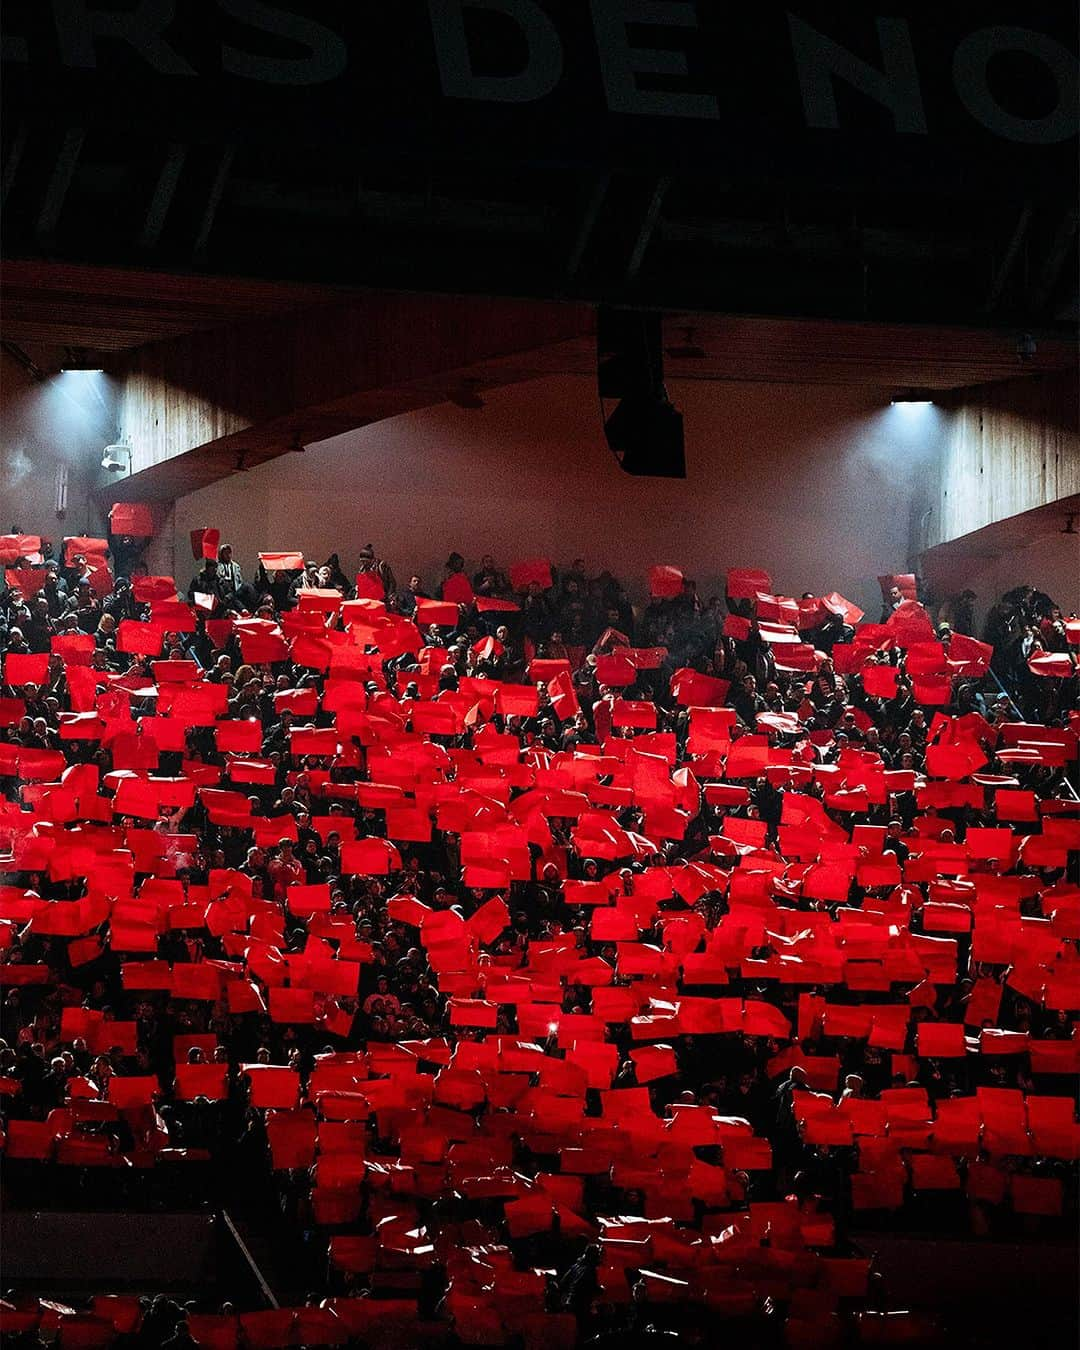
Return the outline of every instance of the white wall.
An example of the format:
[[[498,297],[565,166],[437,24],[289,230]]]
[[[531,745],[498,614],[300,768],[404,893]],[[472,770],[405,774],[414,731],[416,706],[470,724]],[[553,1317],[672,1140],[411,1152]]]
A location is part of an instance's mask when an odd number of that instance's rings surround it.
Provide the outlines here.
[[[976,628],[980,633],[988,611],[1002,594],[1018,585],[1029,584],[1050,595],[1065,613],[1080,613],[1080,534],[1067,535],[1060,531],[1066,520],[1064,512],[1046,532],[1041,532],[1026,544],[1008,548],[995,556],[952,556],[927,569],[939,594],[955,594],[968,587],[976,593],[975,612]]]
[[[963,389],[945,398],[943,453],[925,480],[926,506],[932,508],[918,546],[924,549],[964,537],[1004,519],[1020,515],[1080,492],[1080,437],[1077,371],[1073,369],[1034,375]]]
[[[105,445],[116,439],[115,404],[111,380],[97,372],[58,373],[38,382],[5,352],[0,361],[0,534],[14,527],[58,541],[65,535],[97,534],[104,517],[89,496]],[[56,516],[56,469],[61,463],[68,467],[68,509],[63,520]]]
[[[219,526],[248,575],[258,550],[300,549],[321,560],[336,549],[349,571],[361,546],[370,541],[402,580],[417,569],[430,587],[440,581],[447,553],[456,548],[472,563],[489,551],[503,564],[551,554],[557,564],[583,555],[591,571],[608,566],[639,594],[649,565],[660,562],[683,566],[705,596],[715,591],[728,565],[765,566],[783,594],[837,589],[872,612],[880,605],[877,574],[906,568],[914,484],[939,445],[937,410],[903,414],[870,390],[683,381],[670,385],[671,396],[686,414],[687,481],[633,479],[621,472],[604,442],[594,381],[578,377],[554,377],[493,391],[482,410],[468,411],[446,404],[363,428],[232,477],[181,499],[176,504],[177,579],[186,583],[190,566],[187,532],[202,525]]]

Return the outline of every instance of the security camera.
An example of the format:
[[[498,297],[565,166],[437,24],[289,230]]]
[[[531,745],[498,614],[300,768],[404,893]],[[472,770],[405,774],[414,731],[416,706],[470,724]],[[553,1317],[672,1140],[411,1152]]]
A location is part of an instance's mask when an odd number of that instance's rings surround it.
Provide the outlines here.
[[[112,472],[119,472],[131,468],[132,447],[125,443],[114,443],[105,447],[101,462],[102,469]]]

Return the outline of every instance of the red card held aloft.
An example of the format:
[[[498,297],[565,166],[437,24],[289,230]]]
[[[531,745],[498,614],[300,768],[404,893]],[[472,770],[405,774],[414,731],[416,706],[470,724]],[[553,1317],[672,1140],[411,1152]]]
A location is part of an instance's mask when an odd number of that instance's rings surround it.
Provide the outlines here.
[[[379,838],[366,838],[359,840],[344,840],[341,847],[341,871],[345,874],[374,875],[386,875],[402,866],[400,852],[387,840]]]
[[[227,1094],[227,1064],[176,1064],[176,1095],[179,1100],[189,1101],[201,1096],[213,1100],[224,1100]]]
[[[247,1075],[250,1087],[249,1098],[251,1105],[259,1108],[294,1109],[299,1105],[300,1085],[299,1073],[295,1070],[285,1067],[256,1064],[241,1064],[241,1073]]]
[[[772,593],[772,579],[768,573],[760,569],[742,568],[730,568],[727,573],[726,594],[733,599],[753,599],[758,592]]]
[[[441,601],[417,597],[416,621],[421,627],[436,626],[456,628],[459,621],[459,608],[457,603],[445,600]]]
[[[23,599],[28,601],[40,591],[49,577],[49,571],[45,568],[24,567],[16,569],[5,569],[5,580],[8,587],[18,591]]]
[[[478,1028],[493,1029],[497,1026],[498,1006],[478,999],[450,998],[450,1025]]]
[[[193,556],[196,560],[207,559],[217,559],[220,540],[220,532],[217,528],[204,527],[190,531],[191,548]]]
[[[260,552],[258,556],[264,570],[268,572],[277,571],[302,571],[304,566],[304,558],[302,553],[295,551],[278,551],[276,552]]]
[[[684,576],[680,569],[672,566],[662,565],[656,565],[651,567],[648,574],[649,590],[650,596],[654,598],[675,598],[681,595],[684,582]]]
[[[703,674],[690,668],[683,668],[676,671],[671,679],[670,689],[677,702],[683,706],[711,708],[718,708],[724,704],[730,687],[730,682],[721,678]]]
[[[7,563],[12,563],[23,557],[29,557],[40,552],[41,546],[41,537],[19,534],[0,535],[0,562]]]
[[[16,688],[31,683],[37,685],[44,683],[47,674],[50,657],[49,652],[37,653],[24,653],[8,652],[4,658],[4,679],[7,684]]]
[[[550,562],[546,558],[513,564],[510,569],[510,582],[515,592],[527,591],[533,583],[543,590],[550,589],[553,585]]]
[[[923,1022],[918,1026],[916,1035],[917,1053],[919,1057],[952,1058],[962,1058],[966,1052],[963,1024],[957,1023],[943,1023]]]
[[[116,536],[129,536],[135,538],[150,538],[154,535],[153,515],[148,503],[121,503],[117,502],[111,507],[109,517],[110,532]]]
[[[634,1062],[636,1073],[636,1080],[639,1085],[644,1085],[677,1072],[678,1067],[675,1052],[672,1046],[667,1044],[657,1044],[638,1048],[630,1051],[630,1059]]]

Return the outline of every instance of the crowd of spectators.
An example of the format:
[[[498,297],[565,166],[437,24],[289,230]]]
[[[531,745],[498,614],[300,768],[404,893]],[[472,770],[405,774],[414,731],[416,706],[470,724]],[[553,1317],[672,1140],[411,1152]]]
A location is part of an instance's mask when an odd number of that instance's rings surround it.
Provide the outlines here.
[[[715,1315],[753,1345],[775,1336],[874,1336],[882,1318],[861,1227],[1021,1237],[1075,1226],[1080,997],[1080,802],[1076,796],[1080,624],[1028,585],[1001,596],[975,639],[972,593],[923,605],[912,576],[883,577],[879,623],[840,595],[782,597],[764,572],[732,568],[724,595],[704,598],[676,567],[654,566],[641,604],[608,571],[450,556],[438,584],[399,579],[369,544],[350,579],[338,559],[262,553],[253,569],[208,531],[189,587],[147,574],[134,539],[68,540],[57,558],[37,537],[7,535],[0,617],[0,1095],[8,1204],[149,1209],[273,1194],[284,1223],[309,1238],[311,1307],[271,1319],[175,1313],[161,1344],[420,1343],[551,1345],[668,1332],[705,1345]],[[13,1302],[7,1324],[38,1335],[44,1314]]]

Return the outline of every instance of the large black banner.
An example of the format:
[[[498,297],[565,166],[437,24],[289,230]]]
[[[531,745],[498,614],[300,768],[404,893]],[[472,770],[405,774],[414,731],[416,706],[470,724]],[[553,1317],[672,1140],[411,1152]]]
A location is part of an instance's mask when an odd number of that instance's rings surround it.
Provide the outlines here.
[[[600,297],[666,304],[876,314],[1063,316],[1071,283],[1067,215],[1076,197],[1077,56],[1074,7],[1024,4],[733,4],[719,0],[120,0],[4,0],[4,253],[348,282]]]

